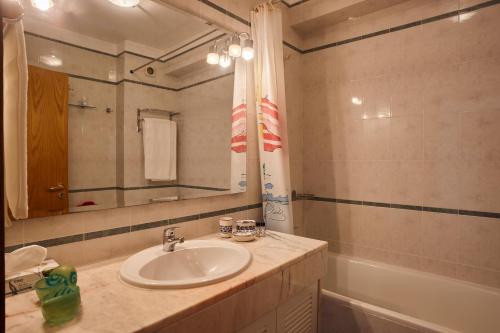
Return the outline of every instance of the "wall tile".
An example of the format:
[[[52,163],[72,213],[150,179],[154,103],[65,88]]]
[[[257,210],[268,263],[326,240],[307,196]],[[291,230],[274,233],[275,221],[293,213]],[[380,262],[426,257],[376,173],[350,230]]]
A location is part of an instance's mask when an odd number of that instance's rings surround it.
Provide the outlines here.
[[[500,272],[500,222],[496,219],[492,219],[479,217],[461,216],[460,219],[460,263],[466,265],[480,267],[484,269],[496,270]]]
[[[450,111],[487,111],[500,110],[500,102],[498,98],[498,91],[500,87],[500,58],[498,55],[494,58],[480,59],[459,64],[458,76],[456,77],[457,83],[458,94],[454,108]]]
[[[500,203],[500,161],[461,161],[459,177],[460,185],[460,208],[466,210],[488,211],[495,212],[500,212],[499,201]]]
[[[500,272],[481,269],[474,267],[462,265],[457,265],[457,278],[479,284],[486,285],[496,288],[500,288]]]
[[[422,255],[432,259],[454,262],[458,262],[459,252],[459,238],[460,234],[459,219],[458,215],[443,214],[437,213],[423,212],[422,219]]]
[[[424,193],[423,198],[423,204],[424,206],[459,209],[460,187],[459,172],[460,168],[458,160],[425,160],[424,163],[423,180],[422,184]]]
[[[334,161],[332,170],[334,175],[333,184],[333,194],[335,198],[358,200],[362,200],[363,196],[364,178],[364,166],[362,161]]]
[[[422,206],[423,201],[424,188],[422,185],[424,177],[424,165],[423,161],[417,161],[394,161],[392,173],[391,190],[390,202],[393,203]]]
[[[391,119],[391,147],[393,160],[419,160],[423,158],[423,140],[422,135],[423,121],[422,116],[405,116],[401,117],[395,117]]]
[[[426,160],[451,160],[459,158],[459,114],[455,112],[436,112],[432,110],[427,110],[424,115],[423,133],[424,147],[424,156]]]
[[[500,41],[491,32],[500,30],[500,21],[497,19],[500,14],[500,6],[492,6],[477,11],[461,15],[459,27],[461,37],[461,59],[465,61],[475,59],[496,56],[500,53]],[[477,37],[481,35],[481,39]]]
[[[391,209],[390,214],[391,214],[390,221],[391,229],[389,232],[390,238],[389,244],[391,251],[417,255],[421,254],[422,214],[420,211],[412,211],[397,209]]]
[[[391,193],[391,185],[393,181],[392,173],[393,167],[393,163],[390,161],[365,161],[363,164],[363,182],[362,187],[363,191],[362,196],[364,201],[383,202],[390,203]]]
[[[461,155],[462,159],[475,160],[481,160],[500,161],[500,112],[496,111],[468,112],[461,113],[460,120],[461,133],[460,138]]]

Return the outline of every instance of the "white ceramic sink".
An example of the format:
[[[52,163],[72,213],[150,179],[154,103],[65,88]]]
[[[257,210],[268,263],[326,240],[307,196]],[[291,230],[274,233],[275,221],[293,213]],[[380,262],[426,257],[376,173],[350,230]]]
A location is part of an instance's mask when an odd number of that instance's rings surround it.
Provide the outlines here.
[[[251,260],[251,253],[243,246],[226,241],[210,240],[191,240],[175,246],[175,252],[165,252],[162,245],[157,246],[146,249],[128,258],[121,266],[120,275],[123,281],[137,286],[149,288],[187,288],[214,283],[232,277],[247,267]]]

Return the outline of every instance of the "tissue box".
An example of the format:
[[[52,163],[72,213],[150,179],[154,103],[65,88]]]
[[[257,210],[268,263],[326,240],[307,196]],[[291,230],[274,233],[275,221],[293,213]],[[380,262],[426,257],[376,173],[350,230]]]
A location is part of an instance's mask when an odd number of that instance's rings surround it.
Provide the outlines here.
[[[59,265],[54,259],[48,259],[43,261],[40,265],[18,273],[9,276],[5,278],[5,296],[12,296],[16,294],[32,290],[35,283],[40,279],[48,275],[51,270],[59,266]]]

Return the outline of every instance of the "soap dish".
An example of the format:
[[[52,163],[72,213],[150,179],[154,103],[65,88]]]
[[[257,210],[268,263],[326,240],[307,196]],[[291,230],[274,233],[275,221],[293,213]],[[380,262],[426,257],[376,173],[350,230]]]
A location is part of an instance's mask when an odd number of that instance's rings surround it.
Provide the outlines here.
[[[239,231],[233,233],[233,237],[236,241],[243,242],[247,242],[255,240],[256,236],[256,232],[254,231]]]

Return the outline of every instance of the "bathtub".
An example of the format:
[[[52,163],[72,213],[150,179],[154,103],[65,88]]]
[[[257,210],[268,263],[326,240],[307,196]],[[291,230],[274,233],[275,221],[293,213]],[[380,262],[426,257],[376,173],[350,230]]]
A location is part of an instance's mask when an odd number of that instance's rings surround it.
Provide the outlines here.
[[[328,272],[322,283],[321,301],[319,321],[321,333],[342,333],[371,332],[375,333],[430,332],[442,332],[493,333],[500,332],[500,290],[427,273],[357,258],[329,253],[328,260]]]

